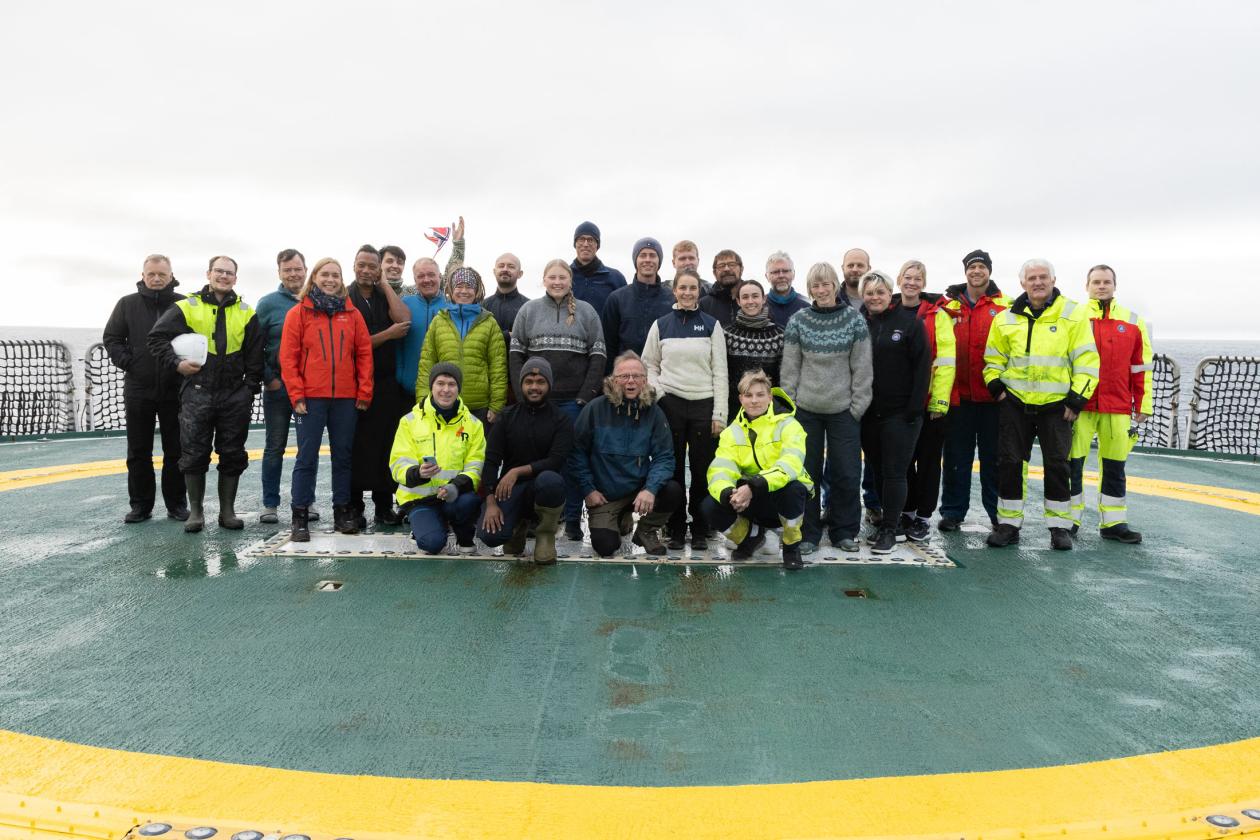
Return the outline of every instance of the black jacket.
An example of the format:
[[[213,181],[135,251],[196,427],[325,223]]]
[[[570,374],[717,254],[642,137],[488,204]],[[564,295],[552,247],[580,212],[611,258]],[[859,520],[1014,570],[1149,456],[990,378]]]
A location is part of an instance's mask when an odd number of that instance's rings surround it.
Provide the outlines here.
[[[137,282],[137,292],[123,297],[118,301],[103,331],[102,341],[114,365],[124,371],[124,397],[161,400],[177,398],[180,377],[172,370],[164,368],[159,371],[156,361],[147,346],[148,334],[164,312],[184,296],[174,291],[179,281],[173,280],[164,289],[157,291],[149,290],[141,280]]]
[[[264,334],[257,317],[251,317],[246,324],[241,349],[234,353],[209,355],[205,364],[197,373],[185,378],[181,388],[193,385],[214,390],[224,389],[231,390],[244,383],[255,394],[260,393],[264,362]],[[171,306],[161,317],[150,332],[147,343],[159,369],[175,372],[180,361],[170,342],[177,336],[193,332],[179,307]],[[223,309],[238,302],[235,292],[229,292],[221,304],[208,285],[195,294],[204,304],[216,308],[215,334],[223,337],[217,344],[223,347],[226,343],[226,317]]]
[[[574,444],[574,422],[548,399],[541,404],[537,406],[522,402],[509,406],[502,411],[491,426],[485,452],[484,487],[492,493],[503,473],[519,466],[529,464],[535,477],[547,469],[564,475],[566,462]]]
[[[916,311],[897,305],[890,305],[888,309],[878,315],[871,315],[863,305],[861,312],[866,317],[872,340],[873,368],[873,396],[867,415],[879,418],[902,415],[911,421],[920,417],[925,407],[930,380],[931,354],[927,345],[925,331]]]
[[[698,305],[699,309],[715,318],[721,325],[725,329],[731,325],[738,307],[737,302],[731,297],[734,286],[724,286],[716,281],[712,287],[711,291],[700,299]]]
[[[607,354],[607,370],[611,372],[614,360],[621,352],[632,350],[641,355],[652,324],[659,318],[671,313],[674,302],[673,292],[657,276],[657,283],[651,285],[633,280],[626,286],[613,292],[606,301],[601,315]]]
[[[516,317],[522,306],[530,299],[515,289],[505,295],[497,292],[487,297],[482,301],[481,305],[494,316],[504,334],[505,346],[510,346],[509,336]]]

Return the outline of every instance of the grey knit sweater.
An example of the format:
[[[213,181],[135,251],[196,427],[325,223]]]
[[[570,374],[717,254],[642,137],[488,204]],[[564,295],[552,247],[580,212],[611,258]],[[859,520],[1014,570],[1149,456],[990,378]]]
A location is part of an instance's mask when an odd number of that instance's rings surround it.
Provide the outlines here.
[[[869,330],[862,316],[853,307],[842,305],[820,310],[816,305],[793,314],[784,334],[784,350],[781,372],[781,385],[801,409],[814,413],[827,414],[848,411],[859,420],[870,404],[872,396],[872,355]]]
[[[587,403],[601,392],[606,353],[602,324],[594,309],[584,301],[574,301],[573,323],[569,323],[571,294],[558,302],[545,293],[541,298],[530,300],[519,311],[512,327],[509,360],[511,381],[519,399],[523,399],[519,393],[520,371],[525,361],[532,356],[539,356],[547,360],[552,368],[554,377],[550,397],[557,400],[576,399]]]

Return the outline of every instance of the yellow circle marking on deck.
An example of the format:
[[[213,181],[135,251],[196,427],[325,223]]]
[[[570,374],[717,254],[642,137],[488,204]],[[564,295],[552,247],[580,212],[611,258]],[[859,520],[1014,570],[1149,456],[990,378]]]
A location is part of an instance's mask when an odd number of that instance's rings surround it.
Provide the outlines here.
[[[1238,489],[1186,483],[1138,476],[1128,476],[1127,487],[1130,493],[1149,495],[1214,506],[1260,516],[1260,493]],[[87,462],[22,469],[0,472],[0,492],[83,478],[126,474],[126,465],[124,459]],[[1044,475],[1040,467],[1029,467],[1028,478],[1041,480]],[[261,460],[262,449],[248,450],[250,460]],[[1090,482],[1097,481],[1097,473],[1085,473],[1085,479]],[[296,449],[291,447],[285,450],[286,457],[296,456]],[[323,447],[320,454],[329,454],[329,447]],[[161,458],[154,460],[160,468]]]
[[[91,747],[0,730],[6,777],[0,783],[0,830],[74,818],[81,824],[72,836],[120,837],[131,825],[157,820],[183,826],[208,825],[221,829],[299,832],[319,837],[394,838],[451,837],[540,838],[655,837],[706,838],[783,837],[1027,837],[1060,834],[1114,837],[1210,837],[1222,832],[1202,822],[1208,814],[1230,814],[1248,828],[1260,828],[1239,810],[1260,807],[1260,739],[1082,764],[1030,769],[834,781],[715,787],[611,787],[512,782],[413,779],[340,775],[232,764]]]

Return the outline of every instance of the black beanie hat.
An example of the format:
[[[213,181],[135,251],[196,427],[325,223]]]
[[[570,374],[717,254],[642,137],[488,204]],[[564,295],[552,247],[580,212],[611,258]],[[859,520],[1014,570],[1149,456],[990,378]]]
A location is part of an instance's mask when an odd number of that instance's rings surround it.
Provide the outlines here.
[[[585,221],[578,225],[574,233],[574,242],[576,245],[576,240],[580,237],[585,235],[593,237],[598,245],[602,244],[600,230],[593,222]]]
[[[989,254],[985,250],[977,249],[967,254],[963,259],[964,268],[968,267],[971,263],[978,261],[984,263],[988,270],[992,273],[992,262]]]
[[[432,367],[429,376],[429,389],[432,391],[434,381],[438,376],[443,375],[449,376],[455,379],[458,388],[462,389],[462,372],[458,365],[451,362],[439,362]]]

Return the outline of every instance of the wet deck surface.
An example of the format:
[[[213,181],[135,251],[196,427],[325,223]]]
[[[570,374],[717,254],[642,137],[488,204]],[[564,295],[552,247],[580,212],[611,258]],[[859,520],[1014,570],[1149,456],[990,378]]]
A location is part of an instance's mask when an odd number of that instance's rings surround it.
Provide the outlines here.
[[[251,511],[247,530],[189,535],[168,519],[124,527],[125,476],[80,479],[0,492],[0,633],[8,654],[0,665],[0,728],[98,746],[339,773],[625,785],[678,785],[780,782],[1044,766],[1227,742],[1259,735],[1260,517],[1176,499],[1131,494],[1132,521],[1147,537],[1138,548],[1101,542],[1091,515],[1076,552],[1050,552],[1038,513],[1031,514],[1020,549],[986,550],[979,523],[960,534],[934,537],[960,568],[821,567],[790,575],[776,568],[563,565],[542,570],[510,563],[439,560],[242,558],[237,553],[279,530],[257,524],[259,470],[255,461],[245,476],[239,511]],[[1129,475],[1260,492],[1260,466],[1135,454]],[[120,458],[125,443],[117,438],[1,446],[0,470]],[[321,510],[329,511],[327,461],[321,466]],[[345,583],[335,594],[316,591],[327,578]]]

